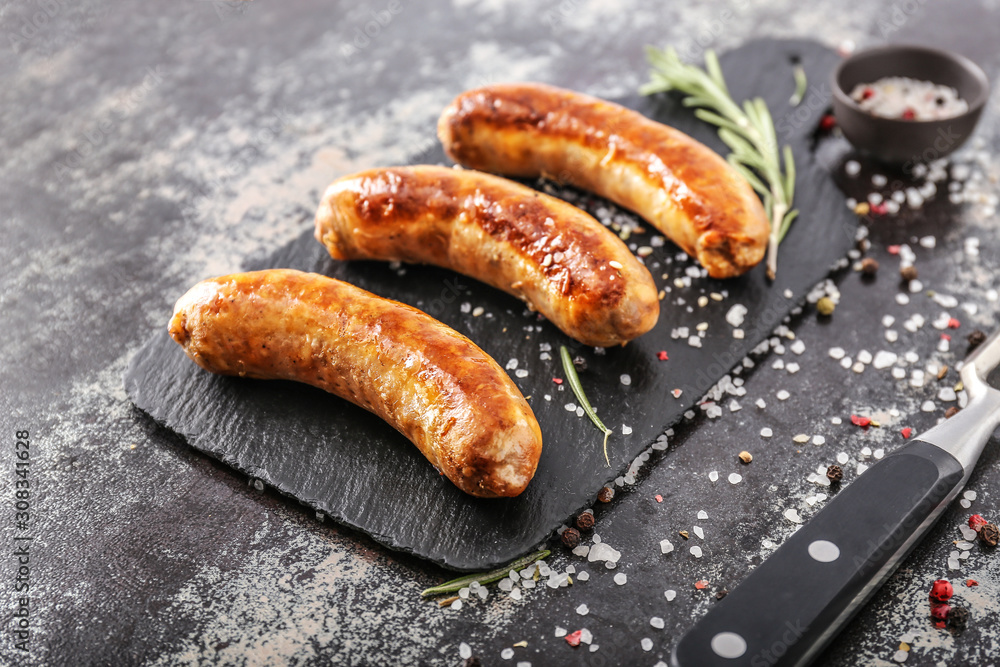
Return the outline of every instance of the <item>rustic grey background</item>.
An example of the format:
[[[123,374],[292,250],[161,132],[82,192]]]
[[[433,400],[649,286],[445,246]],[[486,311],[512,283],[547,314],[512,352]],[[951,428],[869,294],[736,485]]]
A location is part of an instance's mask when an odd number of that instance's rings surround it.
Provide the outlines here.
[[[817,6],[796,2],[511,2],[238,2],[112,3],[39,0],[0,7],[0,285],[4,343],[0,351],[0,492],[5,508],[12,504],[14,430],[30,429],[33,447],[32,642],[27,656],[12,647],[13,596],[2,597],[0,655],[4,663],[32,665],[233,664],[459,664],[458,642],[467,641],[486,664],[503,664],[500,649],[527,639],[510,664],[655,664],[723,588],[730,587],[792,529],[780,512],[814,491],[804,477],[839,451],[899,444],[896,428],[869,433],[829,428],[829,417],[861,409],[900,410],[903,422],[923,431],[939,416],[918,410],[934,389],[914,390],[879,373],[850,378],[825,357],[829,346],[878,347],[881,314],[915,312],[895,305],[892,269],[869,286],[850,273],[842,281],[843,304],[828,324],[807,315],[795,330],[808,348],[794,377],[762,364],[748,380],[746,407],[763,395],[771,407],[763,414],[747,409],[683,429],[663,460],[634,489],[598,511],[598,532],[620,551],[629,583],[618,588],[605,570],[566,591],[538,590],[519,603],[502,596],[453,612],[419,600],[418,592],[446,574],[332,526],[198,454],[129,405],[120,375],[138,346],[168,319],[173,300],[198,278],[238,270],[248,257],[261,257],[307,228],[322,189],[333,177],[371,165],[397,163],[429,146],[439,109],[463,88],[506,79],[540,80],[610,97],[634,90],[646,77],[642,45],[673,43],[690,57],[762,36],[810,37],[830,44],[914,41],[960,50],[995,75],[1000,68],[997,2],[847,2]],[[959,592],[974,614],[970,630],[956,639],[926,621],[929,582],[947,574],[945,560],[967,511],[956,506],[820,661],[820,665],[888,664],[903,632],[921,632],[907,665],[990,664],[1000,652],[1000,557],[977,550],[958,575],[981,583]],[[917,252],[924,284],[981,305],[959,332],[992,325],[998,308],[983,295],[995,278],[1000,239],[993,221],[942,203],[919,215],[873,227],[876,257],[893,267],[885,245],[937,233],[938,248]],[[707,510],[705,558],[659,556],[657,542],[696,522],[691,508]],[[1000,517],[998,454],[994,446],[969,484],[980,495],[972,510]],[[733,455],[744,447],[756,454],[740,486],[710,485],[706,472],[734,470]],[[554,625],[592,630],[598,652],[574,651],[552,636]],[[994,102],[978,134],[994,150],[1000,116]],[[826,433],[826,449],[797,446],[790,437],[799,432]],[[982,241],[978,260],[964,256],[962,237],[972,233]],[[4,591],[13,582],[15,561],[5,556],[0,574]],[[15,533],[12,516],[0,519],[5,554]],[[911,340],[922,355],[934,347],[935,332]],[[772,399],[778,387],[794,393],[783,405]],[[764,424],[777,435],[766,443],[755,436]],[[648,626],[653,614],[667,620],[664,631]],[[561,567],[575,560],[560,551],[553,561]],[[692,588],[700,577],[712,582],[705,593]],[[640,649],[641,637],[654,639],[653,652]],[[572,611],[583,602],[592,610],[586,618]],[[669,604],[662,595],[668,587],[680,592]]]

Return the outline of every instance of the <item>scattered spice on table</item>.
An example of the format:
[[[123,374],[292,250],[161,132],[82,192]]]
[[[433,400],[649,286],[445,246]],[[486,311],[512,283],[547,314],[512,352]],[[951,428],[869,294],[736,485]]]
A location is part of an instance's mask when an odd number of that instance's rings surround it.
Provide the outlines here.
[[[580,532],[574,528],[566,528],[562,533],[560,538],[564,546],[571,549],[575,548],[580,544],[581,536]]]
[[[690,538],[688,531],[684,530],[680,531],[679,530],[679,535],[685,539],[686,540]]]
[[[913,430],[911,427],[904,427],[900,432],[904,439],[908,439],[911,437]]]
[[[960,634],[966,628],[971,617],[971,613],[967,607],[955,605],[949,612],[947,620],[947,625],[954,635]]]
[[[577,647],[580,645],[582,636],[582,630],[577,630],[577,631],[570,633],[565,636],[565,640],[568,645],[572,647]]]
[[[658,503],[662,503],[663,499],[662,495],[660,494],[656,494],[654,497],[655,501]]]
[[[832,484],[839,484],[843,478],[843,471],[841,466],[834,464],[827,467],[826,476]]]
[[[979,514],[974,514],[969,517],[968,522],[968,526],[972,529],[978,534],[981,528],[989,523],[986,519]]]
[[[593,529],[595,524],[595,519],[593,514],[589,512],[583,512],[576,517],[575,522],[576,527],[581,531],[588,531]]]
[[[669,359],[668,354],[666,351],[662,350],[657,353],[657,356],[658,360],[662,361],[666,361]]]
[[[998,526],[994,523],[988,523],[979,530],[979,538],[983,543],[989,547],[996,547],[1000,538],[1000,531],[998,531]]]
[[[744,450],[739,453],[738,457],[742,463],[747,464],[751,463],[754,457],[748,451]]]
[[[694,587],[699,590],[705,589],[710,583],[706,580],[702,579],[695,582]]]
[[[715,595],[715,596],[717,600],[721,600],[727,596],[728,594],[728,590],[724,589],[720,589]]]
[[[970,588],[978,586],[978,581],[977,581],[973,579],[967,579],[965,583],[966,583],[966,586]]]
[[[987,336],[982,330],[976,329],[967,336],[967,339],[970,351],[978,347],[986,340]]]
[[[867,257],[861,262],[860,268],[863,275],[867,277],[873,277],[878,273],[879,265],[875,258]]]
[[[836,307],[836,305],[832,299],[828,297],[822,297],[817,301],[816,306],[817,312],[822,316],[828,317],[832,315]]]
[[[605,486],[600,489],[597,496],[597,501],[604,503],[610,502],[614,498],[615,492],[613,488]]]
[[[852,89],[850,96],[862,110],[879,117],[912,121],[939,120],[956,117],[968,111],[968,102],[961,97],[955,88],[928,81],[898,76],[882,78],[870,83],[859,83]]]
[[[903,280],[907,282],[914,281],[918,279],[918,271],[916,267],[912,265],[907,265],[900,268],[900,275]]]

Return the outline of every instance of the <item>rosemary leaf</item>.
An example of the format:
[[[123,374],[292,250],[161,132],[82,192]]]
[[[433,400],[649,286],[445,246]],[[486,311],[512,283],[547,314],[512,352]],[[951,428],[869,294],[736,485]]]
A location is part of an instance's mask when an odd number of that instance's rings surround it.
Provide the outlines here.
[[[801,64],[797,64],[794,69],[794,73],[793,74],[796,86],[795,92],[793,94],[790,99],[790,104],[794,107],[799,105],[802,101],[808,85],[805,71]]]
[[[584,411],[597,428],[604,433],[603,452],[606,460],[606,464],[610,467],[610,462],[607,451],[607,441],[611,431],[602,422],[592,407],[583,389],[569,352],[563,344],[560,348],[560,355],[563,366],[569,385]]]
[[[424,590],[421,594],[422,597],[429,597],[442,594],[456,592],[468,586],[474,582],[484,585],[498,581],[506,577],[511,570],[519,571],[538,560],[546,558],[550,555],[550,550],[540,550],[519,559],[505,566],[486,572],[467,575]]]

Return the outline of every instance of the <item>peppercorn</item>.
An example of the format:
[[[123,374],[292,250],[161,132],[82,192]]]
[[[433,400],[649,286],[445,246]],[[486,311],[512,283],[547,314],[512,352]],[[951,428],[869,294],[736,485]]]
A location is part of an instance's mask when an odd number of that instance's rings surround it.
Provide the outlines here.
[[[957,414],[961,410],[955,406],[951,406],[946,410],[945,415],[946,418],[950,418]]]
[[[909,282],[918,278],[918,272],[915,266],[911,265],[901,267],[900,272],[901,278],[905,281]]]
[[[994,523],[988,523],[979,530],[979,539],[985,544],[990,547],[996,547],[1000,538],[1000,531],[998,531],[998,526]]]
[[[930,600],[932,604],[939,604],[947,602],[954,595],[953,587],[949,580],[945,579],[938,579],[932,585],[932,589],[929,595]]]
[[[613,488],[605,486],[600,489],[597,496],[597,500],[603,503],[609,502],[614,498],[615,493]]]
[[[748,464],[752,462],[753,456],[749,452],[744,450],[739,453],[738,457],[744,464]]]
[[[979,514],[974,514],[969,517],[968,522],[968,526],[972,529],[978,533],[982,527],[988,524],[985,518],[984,518]]]
[[[721,600],[727,596],[728,594],[728,590],[724,589],[718,591],[715,595],[715,596],[717,600]]]
[[[830,480],[831,484],[838,484],[842,481],[843,477],[843,471],[841,466],[835,464],[828,466],[826,474],[828,479]]]
[[[463,664],[463,667],[482,667],[481,661],[478,657],[473,655],[466,659]]]
[[[834,312],[836,305],[830,297],[821,297],[816,304],[817,312],[823,316],[830,316]]]
[[[959,633],[967,627],[971,614],[969,610],[965,607],[959,606],[953,606],[948,615],[947,624],[955,634]]]
[[[579,545],[581,538],[580,532],[574,528],[567,528],[562,532],[561,539],[562,543],[568,548],[572,549]]]
[[[593,529],[595,522],[594,515],[588,512],[584,512],[576,517],[575,522],[576,527],[581,531],[588,531]]]
[[[879,264],[874,258],[866,257],[861,264],[861,271],[864,276],[869,277],[873,277],[876,275],[879,268]]]
[[[969,345],[970,350],[974,349],[983,343],[988,336],[981,330],[976,329],[967,336],[967,340]]]
[[[575,368],[579,371],[587,371],[587,363],[585,358],[581,356],[577,356],[573,358],[573,364]]]

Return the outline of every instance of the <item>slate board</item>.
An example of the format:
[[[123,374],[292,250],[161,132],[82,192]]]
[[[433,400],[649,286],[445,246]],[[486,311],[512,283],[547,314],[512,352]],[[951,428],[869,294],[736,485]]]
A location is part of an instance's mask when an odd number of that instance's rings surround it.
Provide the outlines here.
[[[531,404],[542,430],[545,448],[535,477],[525,494],[515,499],[487,500],[468,497],[435,471],[410,442],[376,417],[320,390],[290,382],[245,380],[215,376],[198,368],[166,334],[166,323],[133,358],[125,374],[126,391],[138,407],[187,439],[191,446],[372,537],[378,542],[457,570],[482,569],[505,563],[541,543],[573,512],[593,502],[599,488],[617,475],[770,333],[852,245],[857,222],[814,152],[814,130],[828,103],[829,77],[839,57],[815,42],[761,40],[725,54],[720,61],[735,98],[763,96],[773,113],[780,142],[792,144],[798,168],[796,206],[802,211],[782,246],[776,283],[767,283],[762,264],[743,277],[723,282],[699,277],[680,290],[672,282],[694,264],[669,242],[645,260],[660,287],[670,287],[657,327],[640,339],[601,354],[580,345],[529,312],[517,299],[465,277],[434,267],[406,266],[403,274],[382,262],[334,262],[313,238],[311,229],[264,261],[251,263],[245,269],[287,267],[326,274],[422,309],[471,338],[503,366],[514,357],[529,376],[514,379]],[[564,344],[588,361],[581,379],[593,404],[616,434],[608,442],[612,468],[604,466],[600,435],[588,419],[565,410],[565,404],[576,401],[565,383],[561,389],[551,379],[563,376],[557,349]],[[634,96],[616,101],[688,133],[722,153],[726,150],[710,128],[694,118],[674,97],[661,95],[651,99]],[[804,102],[794,110],[788,103],[794,89],[791,61],[802,61],[811,85]],[[671,338],[672,328],[709,323],[701,349]],[[744,339],[735,339],[724,315],[735,302],[748,306]],[[728,292],[726,300],[698,308],[697,297],[712,292]],[[447,162],[437,148],[412,160],[416,163]],[[580,204],[589,210],[609,204],[588,195]],[[649,230],[628,240],[646,246],[654,229]],[[480,317],[461,310],[462,303],[486,309]],[[551,360],[540,359],[544,344],[551,346]],[[660,349],[669,352],[669,362],[656,359]],[[619,381],[622,373],[630,374],[629,386]],[[622,424],[632,427],[630,436],[622,436]],[[677,387],[683,392],[678,400],[669,393]]]

